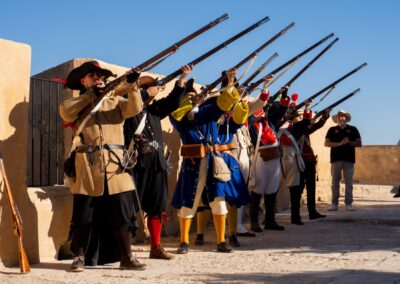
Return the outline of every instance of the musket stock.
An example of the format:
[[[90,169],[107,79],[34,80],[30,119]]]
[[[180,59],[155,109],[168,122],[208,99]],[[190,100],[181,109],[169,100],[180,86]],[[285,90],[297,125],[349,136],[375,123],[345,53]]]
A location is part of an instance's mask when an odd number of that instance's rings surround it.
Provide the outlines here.
[[[18,256],[20,268],[20,273],[26,273],[30,272],[30,268],[28,259],[23,245],[22,238],[23,234],[22,221],[20,216],[12,194],[11,189],[6,172],[3,159],[0,153],[0,170],[1,176],[4,182],[4,186],[7,197],[8,202],[11,212],[14,227],[14,231],[18,239]]]

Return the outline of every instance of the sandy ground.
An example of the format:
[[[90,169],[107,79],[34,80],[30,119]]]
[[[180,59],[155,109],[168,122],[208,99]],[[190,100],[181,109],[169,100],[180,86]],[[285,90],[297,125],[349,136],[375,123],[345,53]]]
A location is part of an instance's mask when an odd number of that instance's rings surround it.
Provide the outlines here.
[[[173,261],[152,260],[148,259],[148,245],[132,246],[135,255],[143,262],[148,264],[148,269],[144,271],[120,271],[117,263],[111,265],[88,268],[82,273],[69,273],[70,261],[60,261],[50,260],[32,266],[29,274],[19,276],[17,268],[0,268],[0,283],[164,283],[219,283],[223,282],[236,283],[384,283],[400,283],[400,199],[393,198],[389,187],[367,186],[358,186],[355,190],[355,204],[357,212],[346,212],[342,204],[338,212],[327,212],[328,204],[320,204],[320,211],[329,215],[324,219],[309,221],[304,207],[302,214],[305,221],[305,226],[290,225],[289,220],[289,210],[277,214],[278,221],[286,227],[286,231],[280,232],[265,231],[254,238],[240,238],[242,246],[231,254],[215,253],[214,233],[213,226],[209,225],[206,238],[207,244],[201,248],[191,245],[189,255],[177,255]],[[170,237],[163,240],[166,249],[174,254],[179,238]]]

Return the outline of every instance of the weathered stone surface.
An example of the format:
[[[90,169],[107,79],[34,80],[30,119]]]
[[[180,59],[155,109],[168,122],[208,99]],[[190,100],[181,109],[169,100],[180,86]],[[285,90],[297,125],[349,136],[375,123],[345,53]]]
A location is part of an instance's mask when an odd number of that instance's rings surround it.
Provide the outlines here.
[[[400,185],[400,146],[396,145],[372,145],[370,146],[366,146],[356,149],[357,161],[356,160],[354,180],[360,183],[369,184],[392,185]]]
[[[29,199],[26,185],[27,153],[28,114],[31,54],[31,49],[28,45],[7,40],[0,39],[0,119],[1,123],[0,130],[0,152],[2,153],[6,169],[12,192],[22,218],[24,222],[23,226],[24,232],[23,240],[30,262],[39,262],[37,231],[37,226],[38,222],[36,209]],[[3,185],[0,192],[0,257],[1,263],[8,266],[18,264],[17,239],[13,233],[13,225],[10,210],[4,190]]]

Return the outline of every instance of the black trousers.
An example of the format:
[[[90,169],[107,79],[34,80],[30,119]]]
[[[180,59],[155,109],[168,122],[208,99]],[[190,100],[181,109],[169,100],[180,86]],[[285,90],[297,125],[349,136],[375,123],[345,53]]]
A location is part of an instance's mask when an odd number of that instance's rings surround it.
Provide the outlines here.
[[[304,189],[304,187],[306,187],[307,195],[307,205],[309,214],[313,214],[316,213],[316,202],[315,198],[316,186],[316,166],[315,162],[305,162],[306,167],[305,168],[304,172],[301,173],[300,180],[299,191],[300,195],[301,195]]]
[[[137,192],[139,196],[142,210],[147,213],[148,216],[160,216],[162,212],[166,211],[168,196],[168,171],[160,166],[159,158],[164,159],[163,157],[159,157],[160,153],[156,152],[152,153],[144,154],[140,159],[131,173],[133,175],[137,188]]]
[[[84,253],[86,265],[93,265],[109,263],[119,261],[121,257],[117,238],[115,233],[121,230],[126,232],[130,231],[133,232],[137,228],[136,224],[135,211],[132,192],[126,192],[109,196],[107,184],[105,190],[103,195],[98,197],[75,194],[73,197],[73,211],[71,223],[72,238],[71,243],[71,250],[77,255]]]

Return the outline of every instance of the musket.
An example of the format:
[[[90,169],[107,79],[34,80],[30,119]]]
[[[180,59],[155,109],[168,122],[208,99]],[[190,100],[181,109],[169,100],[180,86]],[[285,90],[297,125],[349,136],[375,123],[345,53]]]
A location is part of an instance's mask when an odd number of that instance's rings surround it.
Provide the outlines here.
[[[270,75],[274,75],[294,62],[324,42],[334,35],[334,33],[330,34],[303,51],[274,70],[261,78],[255,82],[251,83],[248,87],[245,88],[245,95],[247,95],[254,91],[257,87],[259,85]]]
[[[290,87],[304,72],[308,69],[325,53],[339,40],[339,38],[335,38],[334,40],[319,53],[304,67],[289,80],[284,86]],[[280,95],[280,91],[279,91],[269,98],[269,102],[271,103],[272,102]]]
[[[360,88],[357,89],[351,93],[342,98],[334,103],[330,105],[323,110],[317,113],[316,114],[313,119],[314,121],[320,116],[328,109],[332,109],[348,99],[353,96],[359,92],[360,92]]]
[[[7,195],[7,199],[10,207],[14,228],[14,232],[18,239],[18,256],[20,268],[21,273],[30,273],[30,267],[28,259],[23,245],[22,238],[23,235],[22,220],[12,194],[11,189],[6,172],[2,156],[0,153],[0,170],[2,178],[4,182],[4,187]]]
[[[257,55],[264,49],[284,34],[291,28],[295,25],[294,21],[287,26],[286,27],[276,34],[270,39],[264,43],[234,66],[231,68],[235,68],[237,69],[244,65],[247,62],[253,58]],[[216,80],[203,89],[199,95],[204,97],[205,96],[214,89],[217,85],[223,81],[226,76],[226,74],[225,74],[221,76]],[[276,58],[277,54],[273,56]],[[267,65],[268,63],[264,64]]]
[[[240,85],[244,86],[248,86],[249,83],[259,74],[263,71],[268,64],[270,64],[271,61],[278,56],[278,53],[276,52],[269,58],[254,72]]]
[[[206,59],[231,43],[253,30],[265,23],[269,21],[270,18],[267,16],[257,22],[244,30],[215,47],[187,64],[188,66],[192,65],[194,66]],[[180,68],[172,73],[160,80],[156,80],[154,84],[156,86],[162,86],[166,84],[171,81],[178,76],[183,72]]]
[[[188,36],[172,45],[144,62],[140,64],[135,68],[142,72],[146,67],[146,72],[160,63],[169,56],[178,50],[179,47],[222,22],[228,19],[229,17],[227,13],[226,13],[221,16],[208,24],[197,30]],[[89,105],[82,110],[79,115],[78,119],[87,116],[93,109],[102,99],[107,93],[114,89],[120,84],[127,80],[127,72],[112,81],[107,83],[104,88],[101,94],[99,95],[94,103]],[[143,81],[143,85],[147,83],[149,80],[151,81],[149,76],[144,76]]]
[[[151,69],[152,68],[159,64],[158,63],[162,62],[165,58],[176,52],[179,48],[181,46],[198,36],[219,24],[220,23],[228,19],[229,15],[226,13],[214,20],[208,24],[197,30],[183,39],[177,42],[144,62],[136,67],[137,68],[142,71],[147,67],[147,72],[149,69],[148,65],[151,65]]]
[[[360,70],[364,67],[367,66],[367,63],[364,63],[349,72],[330,84],[313,95],[306,99],[295,107],[291,113],[294,113],[305,105],[307,101],[312,100],[319,96],[325,92],[333,87],[334,87],[339,83],[352,75]]]

